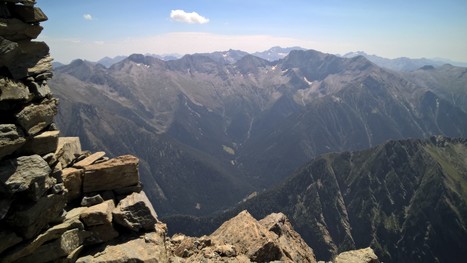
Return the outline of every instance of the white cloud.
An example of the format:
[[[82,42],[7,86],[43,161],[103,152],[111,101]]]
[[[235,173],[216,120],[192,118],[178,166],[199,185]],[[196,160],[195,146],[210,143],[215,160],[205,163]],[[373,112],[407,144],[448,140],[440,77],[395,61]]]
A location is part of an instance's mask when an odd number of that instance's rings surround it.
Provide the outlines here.
[[[195,12],[188,13],[183,10],[172,10],[170,14],[170,18],[174,21],[183,23],[194,24],[204,24],[209,22],[209,19],[206,18],[202,16]]]
[[[84,14],[83,17],[84,19],[89,21],[92,20],[93,20],[93,18],[91,14]]]

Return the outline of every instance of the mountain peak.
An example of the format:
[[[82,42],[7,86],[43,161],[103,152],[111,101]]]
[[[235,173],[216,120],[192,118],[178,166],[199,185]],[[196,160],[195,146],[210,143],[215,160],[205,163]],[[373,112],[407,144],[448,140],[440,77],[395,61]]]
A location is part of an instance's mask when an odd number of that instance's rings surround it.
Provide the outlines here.
[[[75,59],[70,64],[62,66],[56,69],[57,72],[66,73],[72,75],[78,79],[82,79],[91,81],[95,83],[103,84],[103,79],[100,77],[95,77],[101,75],[106,70],[105,66],[97,63],[84,60],[80,59]]]
[[[142,54],[131,54],[126,60],[134,62],[139,64],[150,65],[156,62],[161,62],[161,60],[157,58],[150,56],[146,56]]]
[[[276,61],[285,58],[291,51],[296,50],[306,50],[300,47],[293,47],[283,48],[279,46],[275,46],[263,52],[256,52],[251,55],[253,55],[264,59],[273,62],[271,61]]]
[[[260,68],[267,66],[271,64],[269,61],[253,55],[245,55],[245,56],[235,63],[235,65],[239,70],[242,74],[253,73],[257,73]]]

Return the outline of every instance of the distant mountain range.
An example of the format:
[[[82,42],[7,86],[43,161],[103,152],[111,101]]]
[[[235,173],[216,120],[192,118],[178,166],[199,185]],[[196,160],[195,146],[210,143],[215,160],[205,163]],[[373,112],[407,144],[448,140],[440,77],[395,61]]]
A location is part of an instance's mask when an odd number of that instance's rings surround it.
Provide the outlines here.
[[[207,56],[219,63],[232,64],[236,62],[249,53],[242,51],[233,49],[226,51],[221,51],[209,53],[198,53],[193,55]],[[262,52],[256,52],[251,55],[253,55],[264,59],[269,61],[273,61],[281,59],[288,55],[289,52],[293,50],[305,50],[304,48],[296,47],[282,48],[277,46]],[[112,58],[108,57],[104,57],[96,62],[108,68],[113,65],[127,58],[127,56],[117,56]],[[181,58],[183,56],[175,54],[167,55],[146,54],[146,56],[151,56],[165,61],[174,60]],[[56,66],[65,64],[59,63]]]
[[[184,213],[202,215],[221,209],[226,209],[256,191],[261,191],[278,183],[311,158],[326,152],[365,149],[392,139],[421,138],[438,134],[454,137],[465,137],[467,132],[467,114],[465,110],[465,74],[455,75],[466,69],[453,67],[430,68],[410,73],[389,71],[374,64],[362,56],[344,58],[311,50],[294,50],[282,59],[271,61],[237,51],[231,51],[208,54],[186,55],[179,59],[167,61],[144,55],[132,55],[108,68],[100,64],[77,60],[68,65],[57,68],[50,85],[60,100],[60,113],[56,121],[65,135],[79,135],[85,149],[96,150],[105,149],[109,155],[132,153],[142,158],[141,171],[146,190],[161,215]]]
[[[397,71],[405,71],[407,72],[416,70],[425,66],[431,66],[438,67],[447,64],[460,67],[467,67],[467,62],[460,62],[442,58],[422,58],[416,59],[412,58],[402,57],[391,59],[386,58],[375,55],[370,55],[362,51],[345,53],[342,57],[350,58],[358,56],[362,56],[381,67]],[[282,59],[288,55],[293,50],[307,50],[298,46],[285,48],[276,46],[264,51],[251,53],[251,55],[270,61],[270,62]],[[228,50],[209,53],[198,53],[194,55],[208,56],[218,62],[231,64],[234,63],[249,53],[238,50]],[[114,57],[104,57],[96,62],[108,68],[114,64],[120,62],[129,56],[116,56]],[[166,61],[179,59],[183,55],[175,54],[163,55],[151,54],[147,54],[144,56],[151,56]],[[54,68],[57,67],[65,65],[59,62],[54,62]]]
[[[430,66],[437,67],[441,66],[445,64],[451,64],[455,66],[463,67],[467,67],[467,63],[463,62],[457,62],[445,59],[440,58],[434,59],[429,59],[425,58],[415,59],[404,57],[397,58],[393,59],[384,58],[379,56],[374,55],[370,55],[361,51],[356,52],[351,52],[342,56],[350,58],[358,56],[363,56],[367,58],[367,59],[381,67],[397,71],[412,71],[416,70],[425,66]]]

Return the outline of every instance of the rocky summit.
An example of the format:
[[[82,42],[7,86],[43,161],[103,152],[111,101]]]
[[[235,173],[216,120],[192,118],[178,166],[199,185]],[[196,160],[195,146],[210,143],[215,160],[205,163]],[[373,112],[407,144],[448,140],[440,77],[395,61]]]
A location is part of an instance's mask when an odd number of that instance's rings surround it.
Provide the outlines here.
[[[43,28],[38,24],[48,19],[32,0],[1,0],[0,5],[0,238],[0,262],[204,262],[315,262],[313,251],[293,229],[284,214],[273,214],[259,221],[245,211],[227,222],[211,235],[198,238],[188,237],[180,234],[168,238],[166,225],[159,221],[155,210],[142,189],[139,174],[139,158],[127,154],[112,159],[103,152],[82,151],[79,137],[60,137],[52,118],[57,114],[58,101],[51,93],[46,81],[52,77],[49,49],[45,43],[34,41]]]

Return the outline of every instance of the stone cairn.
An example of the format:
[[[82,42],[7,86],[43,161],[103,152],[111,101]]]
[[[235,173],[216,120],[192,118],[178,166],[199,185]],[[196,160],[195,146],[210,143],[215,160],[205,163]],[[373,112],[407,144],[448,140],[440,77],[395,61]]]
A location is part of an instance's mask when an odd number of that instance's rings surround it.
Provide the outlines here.
[[[43,42],[33,41],[43,29],[39,24],[48,18],[35,4],[35,0],[0,0],[0,262],[46,262],[53,261],[74,262],[81,252],[122,236],[140,235],[139,233],[152,232],[151,240],[155,242],[165,236],[165,227],[157,221],[156,213],[141,188],[138,170],[138,158],[129,155],[108,159],[102,151],[93,154],[81,150],[79,138],[73,137],[59,137],[59,132],[52,120],[57,113],[58,100],[52,95],[47,83],[52,76],[52,59],[49,54],[49,47]]]
[[[293,229],[285,214],[273,214],[257,222],[246,210],[225,223],[209,236],[197,238],[177,234],[168,239],[166,226],[158,220],[155,210],[142,190],[138,170],[138,158],[126,155],[110,159],[102,152],[93,153],[82,151],[78,137],[59,137],[59,132],[52,120],[57,113],[58,100],[53,96],[46,82],[52,77],[52,59],[49,54],[49,47],[43,42],[33,41],[43,29],[39,24],[48,18],[35,4],[35,0],[0,0],[0,263],[19,262],[123,262],[268,262],[278,260],[282,262],[316,262],[313,252]],[[371,262],[376,256],[370,251],[350,253],[343,262],[347,262],[348,257],[366,259],[348,262]]]

